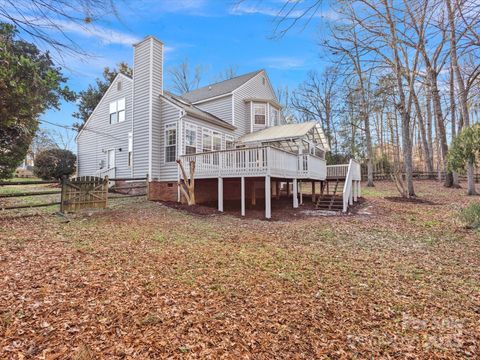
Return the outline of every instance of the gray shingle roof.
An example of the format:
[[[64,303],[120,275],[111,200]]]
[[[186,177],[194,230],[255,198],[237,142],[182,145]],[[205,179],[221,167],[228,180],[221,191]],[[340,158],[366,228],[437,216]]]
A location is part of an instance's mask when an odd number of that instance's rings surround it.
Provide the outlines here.
[[[210,113],[199,108],[192,104],[188,101],[169,92],[165,91],[163,95],[159,95],[179,107],[183,109],[187,114],[193,117],[202,119],[209,122],[226,128],[232,130],[236,129],[236,127],[229,123],[221,119]]]
[[[184,94],[181,97],[193,103],[203,100],[222,95],[227,94],[231,92],[264,70],[258,70],[256,71],[239,76],[203,87]]]

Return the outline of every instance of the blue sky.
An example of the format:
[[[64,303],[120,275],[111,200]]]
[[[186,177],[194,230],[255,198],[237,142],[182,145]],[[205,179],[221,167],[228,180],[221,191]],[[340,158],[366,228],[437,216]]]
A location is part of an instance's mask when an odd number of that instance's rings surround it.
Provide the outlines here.
[[[220,73],[230,66],[237,67],[237,75],[262,68],[266,69],[274,87],[287,86],[292,90],[305,78],[306,72],[313,69],[322,70],[325,63],[318,45],[320,16],[315,18],[305,30],[299,27],[293,29],[280,39],[273,39],[272,34],[275,27],[275,16],[285,0],[246,0],[239,3],[234,0],[137,0],[121,2],[118,8],[120,21],[114,18],[108,18],[96,23],[93,27],[87,29],[66,23],[63,30],[93,56],[83,59],[69,55],[65,57],[64,62],[67,67],[64,72],[69,79],[67,84],[75,91],[82,90],[100,76],[105,66],[113,67],[117,62],[126,61],[131,64],[133,54],[131,44],[148,35],[154,35],[164,42],[166,51],[165,58],[165,70],[187,59],[191,65],[200,65],[205,71],[200,85],[205,85],[218,80]],[[76,110],[75,104],[63,104],[61,111],[48,111],[42,119],[61,124],[70,125],[76,120],[70,115]],[[170,83],[166,71],[164,88],[168,89]],[[328,19],[328,11],[321,15]],[[56,128],[47,125],[43,127]]]

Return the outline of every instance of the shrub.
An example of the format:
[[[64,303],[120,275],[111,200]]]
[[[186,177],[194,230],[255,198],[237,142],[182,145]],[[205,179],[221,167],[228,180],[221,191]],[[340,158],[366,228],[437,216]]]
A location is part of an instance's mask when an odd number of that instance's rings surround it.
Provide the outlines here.
[[[476,202],[471,204],[460,212],[460,216],[461,220],[465,223],[467,227],[472,229],[476,229],[480,228],[480,202]]]
[[[70,150],[56,149],[49,149],[41,152],[35,157],[34,171],[33,169],[35,175],[43,179],[58,179],[65,175],[65,176],[69,176],[74,173],[75,169],[76,156]]]

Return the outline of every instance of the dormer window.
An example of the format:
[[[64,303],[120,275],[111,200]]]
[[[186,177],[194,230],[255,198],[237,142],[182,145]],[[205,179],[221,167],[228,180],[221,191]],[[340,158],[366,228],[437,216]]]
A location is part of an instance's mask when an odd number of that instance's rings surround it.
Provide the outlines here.
[[[266,104],[258,104],[258,103],[253,105],[254,124],[257,125],[265,125],[266,123]]]
[[[114,124],[122,122],[125,120],[125,98],[115,101],[110,103],[110,124]]]

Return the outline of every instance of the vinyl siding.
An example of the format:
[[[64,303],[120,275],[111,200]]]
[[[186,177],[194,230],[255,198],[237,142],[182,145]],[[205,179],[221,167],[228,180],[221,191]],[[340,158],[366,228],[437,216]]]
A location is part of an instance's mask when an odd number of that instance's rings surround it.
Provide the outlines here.
[[[235,122],[237,129],[235,133],[237,137],[244,135],[251,132],[251,126],[250,107],[249,103],[245,103],[245,99],[257,98],[262,99],[269,99],[276,100],[276,96],[269,85],[269,81],[263,71],[234,91],[234,100]],[[265,78],[265,84],[263,84],[263,78]]]
[[[180,137],[179,121],[181,113],[180,109],[172,105],[168,102],[162,99],[158,99],[161,105],[160,107],[161,111],[161,122],[160,131],[158,137],[159,141],[158,158],[160,166],[160,170],[158,176],[154,176],[162,181],[176,181],[178,178],[178,171],[176,163],[167,163],[165,160],[165,144],[166,140],[165,135],[165,126],[173,123],[177,124],[177,159],[179,154],[178,153]]]
[[[162,82],[163,76],[162,72],[164,68],[160,65],[163,63],[163,45],[155,40],[153,43],[153,62],[154,66],[152,68],[152,123],[152,177],[156,178],[160,177],[161,167],[161,135],[163,131],[162,126],[162,101],[159,95],[163,93],[163,86]]]
[[[97,106],[94,112],[85,127],[77,138],[78,168],[77,172],[79,176],[95,176],[100,169],[100,163],[103,161],[106,170],[106,150],[115,149],[115,155],[116,177],[131,177],[131,169],[128,165],[128,133],[131,132],[133,112],[132,111],[132,80],[124,76],[119,75],[114,81]],[[110,124],[110,114],[109,107],[110,103],[125,97],[125,121],[115,124]],[[118,81],[122,83],[121,90],[117,90]]]
[[[200,103],[196,105],[199,108],[210,113],[223,120],[231,124],[232,124],[232,96],[230,95],[218,99]]]

